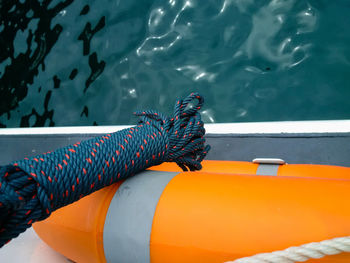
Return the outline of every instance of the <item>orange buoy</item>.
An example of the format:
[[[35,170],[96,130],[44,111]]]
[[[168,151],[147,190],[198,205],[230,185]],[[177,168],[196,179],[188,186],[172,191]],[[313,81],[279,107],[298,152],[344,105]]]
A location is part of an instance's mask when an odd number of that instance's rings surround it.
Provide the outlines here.
[[[75,262],[198,262],[223,262],[260,253],[275,251],[302,244],[350,235],[350,208],[348,204],[350,197],[350,168],[319,165],[292,165],[266,160],[257,160],[256,163],[223,161],[203,161],[203,169],[199,172],[182,172],[173,164],[163,164],[120,183],[98,191],[67,207],[59,209],[44,221],[33,224],[39,236],[53,248]],[[311,262],[350,262],[350,253],[341,253]],[[255,175],[261,173],[274,173],[278,175]]]
[[[287,164],[281,159],[260,158],[253,160],[256,162],[232,161],[222,161],[204,160],[202,163],[203,167],[200,172],[221,173],[239,174],[262,175],[258,170],[259,166],[273,166],[277,167],[275,175],[280,176],[303,177],[312,177],[332,179],[350,179],[350,168],[346,167],[326,165],[304,164]],[[177,172],[183,172],[175,163],[163,163],[159,165],[152,167],[151,170]]]

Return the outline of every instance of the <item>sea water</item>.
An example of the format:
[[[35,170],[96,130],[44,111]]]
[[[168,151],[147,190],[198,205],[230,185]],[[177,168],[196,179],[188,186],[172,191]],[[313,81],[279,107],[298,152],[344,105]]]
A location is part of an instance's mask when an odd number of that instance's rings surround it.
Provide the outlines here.
[[[0,1],[0,127],[134,124],[136,120],[131,113],[138,109],[157,109],[167,114],[171,114],[175,100],[196,91],[204,96],[206,103],[201,112],[205,122],[228,122],[345,119],[350,119],[350,0],[329,1],[323,0],[274,0],[270,1],[248,0],[106,0],[22,1]]]

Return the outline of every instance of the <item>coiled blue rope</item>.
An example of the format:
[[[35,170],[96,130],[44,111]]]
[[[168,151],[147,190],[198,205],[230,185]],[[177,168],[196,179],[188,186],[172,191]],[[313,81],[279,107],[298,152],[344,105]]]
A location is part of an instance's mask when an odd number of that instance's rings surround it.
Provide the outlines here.
[[[204,101],[200,94],[192,93],[186,99],[176,101],[173,117],[169,118],[158,112],[152,110],[133,113],[140,117],[139,124],[134,127],[71,145],[48,153],[18,161],[6,166],[0,167],[0,247],[23,232],[35,222],[46,218],[54,211],[59,208],[70,204],[91,193],[128,177],[151,166],[166,162],[176,162],[184,171],[201,169],[201,162],[210,148],[205,145],[205,129],[199,113]],[[198,104],[190,106],[196,99]]]

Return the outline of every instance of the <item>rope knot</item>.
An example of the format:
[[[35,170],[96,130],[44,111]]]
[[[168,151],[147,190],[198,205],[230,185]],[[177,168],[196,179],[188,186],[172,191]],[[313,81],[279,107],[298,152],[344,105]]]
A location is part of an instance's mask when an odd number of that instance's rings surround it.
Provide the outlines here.
[[[167,157],[165,161],[170,162],[175,162],[185,171],[189,170],[193,171],[202,169],[201,162],[205,157],[211,146],[205,146],[205,140],[203,137],[205,133],[204,124],[201,118],[199,111],[203,105],[204,101],[203,97],[197,93],[192,93],[183,100],[179,99],[175,104],[173,116],[170,118],[159,112],[151,110],[134,112],[135,115],[140,117],[140,124],[152,125],[158,129],[164,136],[168,138],[167,149]],[[196,99],[198,103],[193,103]]]

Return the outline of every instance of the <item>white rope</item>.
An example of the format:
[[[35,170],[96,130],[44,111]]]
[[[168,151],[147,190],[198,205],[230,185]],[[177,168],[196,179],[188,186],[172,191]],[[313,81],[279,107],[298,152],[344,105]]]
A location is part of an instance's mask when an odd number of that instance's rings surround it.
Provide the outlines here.
[[[316,259],[321,258],[327,255],[333,255],[338,254],[344,252],[350,252],[350,236],[344,237],[336,238],[319,242],[314,242],[295,247],[291,247],[284,250],[258,254],[248,257],[241,258],[233,261],[227,262],[225,263],[287,263],[302,262],[311,259]]]

